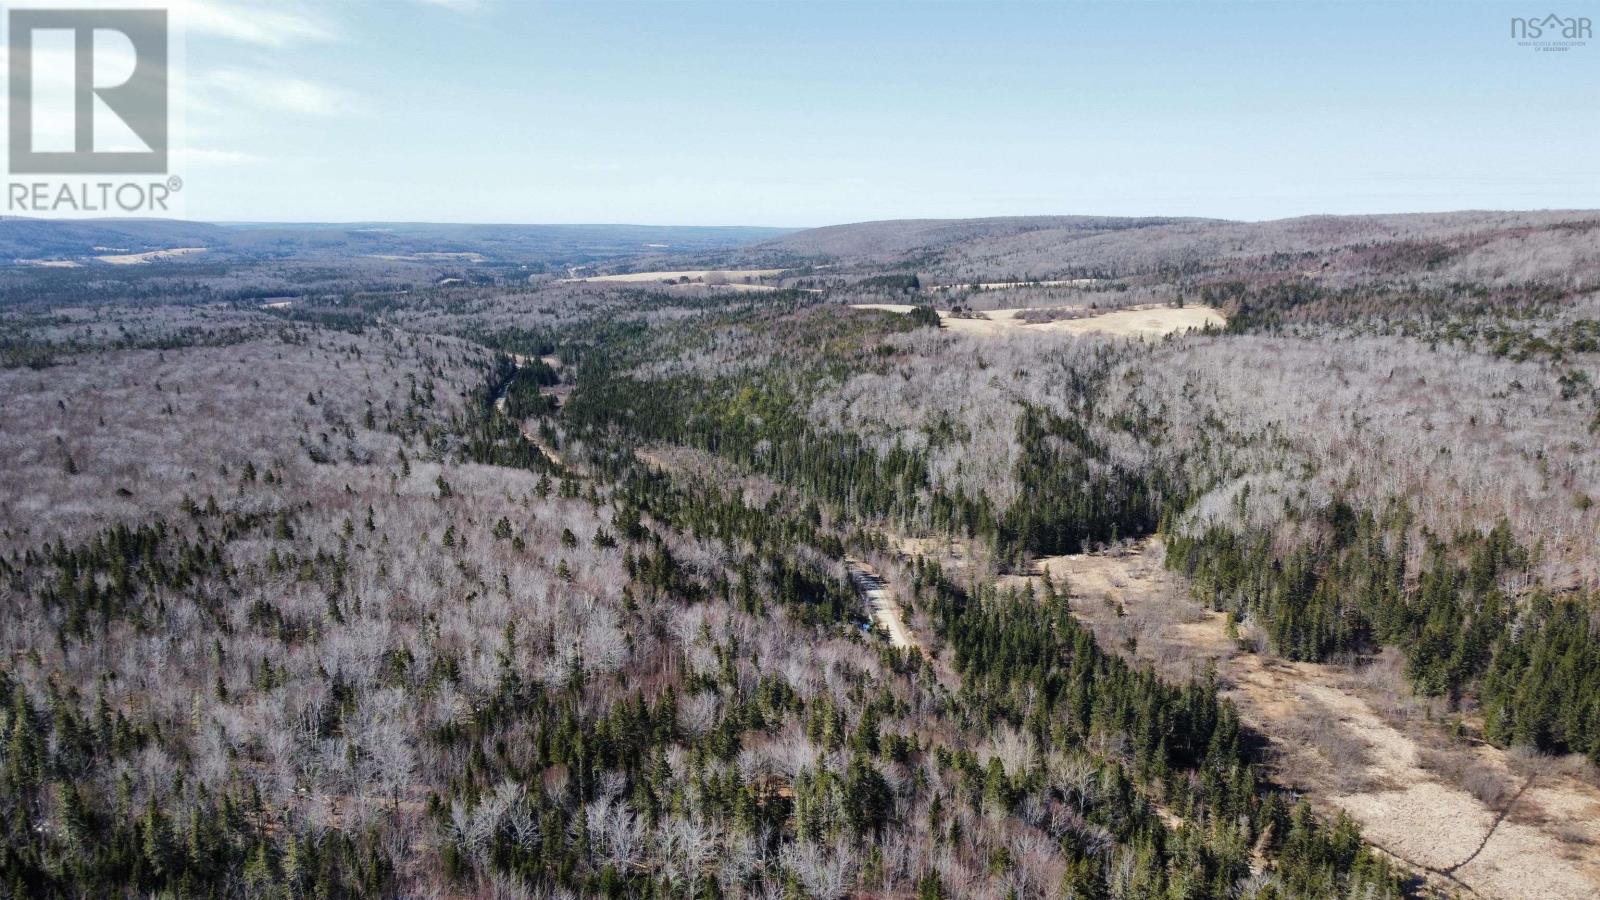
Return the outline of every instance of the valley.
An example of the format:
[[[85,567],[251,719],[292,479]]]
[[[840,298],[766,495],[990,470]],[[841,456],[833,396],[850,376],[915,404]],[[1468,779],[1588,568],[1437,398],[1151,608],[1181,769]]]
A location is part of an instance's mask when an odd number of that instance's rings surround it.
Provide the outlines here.
[[[33,222],[0,229],[27,261],[89,238],[145,256],[138,265],[0,267],[0,726],[5,865],[23,895],[208,893],[301,895],[951,897],[1588,897],[1600,889],[1600,640],[1596,633],[1600,460],[1588,439],[1600,417],[1600,221],[1589,213],[1458,214],[1263,223],[1056,218],[870,223],[785,234],[671,233],[701,246],[623,248],[646,232],[420,227],[387,232],[278,227],[279,258],[244,251],[252,228],[75,226],[42,241]]]
[[[307,0],[24,0],[6,12],[9,214],[0,217],[0,900],[1589,900],[1600,897],[1600,191],[1593,14],[1576,6],[1232,0],[1185,2]]]

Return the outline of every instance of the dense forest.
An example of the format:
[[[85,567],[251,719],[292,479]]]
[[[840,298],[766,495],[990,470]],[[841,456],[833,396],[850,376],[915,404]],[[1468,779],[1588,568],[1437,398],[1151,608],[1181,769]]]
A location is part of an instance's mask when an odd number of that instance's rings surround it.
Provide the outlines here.
[[[1594,229],[1536,215],[1514,222],[1437,217],[1267,229],[1190,220],[1099,220],[905,226],[852,256],[849,235],[822,229],[739,252],[794,266],[742,284],[580,281],[494,274],[402,292],[352,283],[273,306],[223,292],[280,286],[287,261],[118,274],[131,286],[8,272],[0,335],[0,888],[17,897],[184,896],[1372,898],[1471,890],[1454,868],[1418,864],[1364,838],[1358,810],[1278,782],[1273,734],[1247,721],[1214,664],[1174,676],[1097,637],[1076,584],[1050,576],[1048,559],[1110,556],[1153,539],[1190,600],[1224,618],[1241,654],[1361,672],[1398,653],[1404,695],[1438,707],[1450,740],[1573,762],[1579,780],[1600,761],[1599,364],[1592,271],[1563,278],[1501,265],[1512,228],[1583,259]],[[1177,309],[1214,306],[1227,328],[1139,336],[1051,329],[1113,311]],[[869,564],[884,574],[913,640],[892,641],[857,576]],[[952,325],[1020,307],[1038,313],[1010,332],[976,336]]]

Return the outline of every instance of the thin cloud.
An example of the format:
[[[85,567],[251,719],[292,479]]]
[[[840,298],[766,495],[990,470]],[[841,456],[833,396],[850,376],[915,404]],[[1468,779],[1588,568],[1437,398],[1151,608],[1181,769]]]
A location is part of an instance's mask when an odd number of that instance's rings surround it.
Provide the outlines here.
[[[176,163],[210,167],[231,167],[260,164],[267,161],[266,157],[241,151],[203,148],[183,148],[173,152],[173,158]]]
[[[359,104],[355,95],[342,89],[303,79],[235,68],[214,70],[190,76],[189,80],[192,102],[205,112],[233,112],[241,105],[256,109],[310,116],[327,117],[352,114],[358,111]]]
[[[423,5],[436,7],[460,13],[475,13],[487,9],[490,4],[490,0],[413,0]]]
[[[269,3],[210,0],[171,0],[170,7],[174,22],[190,35],[222,38],[263,47],[278,48],[300,43],[336,41],[342,38],[341,30],[313,8],[300,3],[288,3],[279,0]]]

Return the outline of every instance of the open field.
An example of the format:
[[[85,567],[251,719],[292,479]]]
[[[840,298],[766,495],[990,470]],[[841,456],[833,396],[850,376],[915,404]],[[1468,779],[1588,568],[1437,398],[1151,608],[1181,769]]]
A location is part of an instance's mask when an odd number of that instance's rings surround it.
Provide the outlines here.
[[[1440,728],[1385,697],[1390,681],[1384,659],[1362,671],[1340,666],[1290,662],[1239,649],[1250,637],[1230,638],[1226,616],[1191,602],[1181,578],[1160,566],[1161,546],[1152,539],[1127,552],[1053,557],[1040,561],[1039,570],[1067,583],[1075,615],[1090,625],[1104,646],[1147,660],[1173,678],[1191,677],[1211,664],[1245,722],[1270,740],[1272,776],[1290,787],[1304,791],[1325,808],[1342,808],[1358,821],[1369,841],[1422,872],[1437,888],[1489,897],[1589,898],[1600,891],[1600,789],[1558,769],[1556,761],[1523,758],[1483,744],[1452,744]],[[1003,582],[1019,586],[1029,579],[1012,575]]]
[[[98,255],[94,257],[97,261],[114,265],[136,265],[159,261],[163,261],[206,252],[208,248],[202,247],[180,247],[169,249],[149,251],[138,253]]]
[[[958,283],[935,285],[930,290],[948,291],[977,289],[981,291],[998,290],[1027,287],[1084,287],[1096,284],[1099,279],[1081,278],[1076,279],[1028,281],[978,282],[967,284]]]
[[[778,290],[777,286],[761,284],[753,284],[730,282],[731,283],[705,285],[706,287],[721,288],[737,293],[758,293]]]
[[[688,270],[654,271],[618,274],[575,277],[564,280],[571,281],[613,282],[632,283],[687,280],[691,282],[706,282],[718,275],[731,281],[742,281],[774,276],[782,273],[785,269],[736,269],[734,270]]]
[[[475,252],[424,251],[410,254],[370,254],[368,258],[392,261],[447,261],[473,263],[479,263],[487,260],[483,254]]]
[[[1028,309],[1004,309],[958,316],[939,310],[941,326],[955,333],[986,337],[998,337],[1025,331],[1031,333],[1102,334],[1125,337],[1152,337],[1210,326],[1220,328],[1226,325],[1226,319],[1218,309],[1206,306],[1187,306],[1178,308],[1164,307],[1118,310],[1084,317],[1031,323],[1021,317]],[[858,309],[872,309],[909,314],[915,307],[909,304],[870,303],[853,305]]]
[[[695,281],[686,283],[678,282],[662,282],[659,287],[682,293],[714,291],[729,293],[760,293],[778,291],[778,287],[772,284],[750,283],[732,281],[707,283]]]

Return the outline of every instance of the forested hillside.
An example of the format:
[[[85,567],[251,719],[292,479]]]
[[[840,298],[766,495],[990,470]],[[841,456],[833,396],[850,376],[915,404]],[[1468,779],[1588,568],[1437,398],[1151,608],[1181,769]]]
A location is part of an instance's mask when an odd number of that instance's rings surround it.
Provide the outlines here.
[[[10,216],[0,222],[0,266],[51,260],[85,266],[108,262],[106,257],[180,248],[200,248],[235,263],[252,259],[310,257],[326,261],[365,256],[388,261],[464,258],[486,260],[568,264],[637,256],[666,249],[675,253],[720,251],[781,236],[792,229],[764,227],[725,227],[605,225],[518,225],[385,222],[331,223],[208,223],[150,219],[45,220]]]
[[[790,266],[824,263],[843,269],[914,271],[933,283],[1010,282],[1081,278],[1146,278],[1158,284],[1227,277],[1256,285],[1296,278],[1331,287],[1353,282],[1398,291],[1436,284],[1468,289],[1474,283],[1573,287],[1573,278],[1592,287],[1597,259],[1596,216],[1592,211],[1545,211],[1537,212],[1478,212],[1369,216],[1316,216],[1268,222],[1231,222],[1199,219],[1048,217],[872,222],[801,231],[746,248],[741,254],[758,261],[764,253],[782,255]]]
[[[1475,890],[1471,872],[1422,864],[1363,839],[1361,809],[1285,783],[1272,734],[1245,721],[1215,666],[1151,666],[1134,641],[1101,643],[1090,624],[1127,613],[1089,602],[1041,561],[1156,539],[1183,590],[1226,622],[1233,653],[1370,674],[1401,658],[1392,689],[1427,709],[1437,746],[1522,754],[1592,785],[1600,755],[1600,270],[1593,213],[1464,214],[1269,223],[1059,218],[870,224],[800,234],[742,253],[789,267],[742,284],[532,280],[513,258],[473,278],[367,283],[368,262],[318,262],[309,289],[286,288],[303,263],[221,265],[198,279],[161,264],[105,282],[49,270],[7,276],[0,345],[0,887],[17,896],[188,896],[1372,898]],[[1132,337],[1091,327],[1110,309],[1149,317],[1202,304],[1227,326]],[[880,570],[912,646],[891,645],[852,574]],[[1585,877],[1586,831],[1559,863]]]

